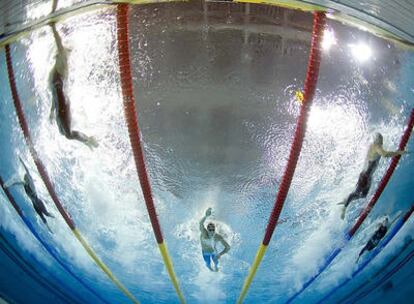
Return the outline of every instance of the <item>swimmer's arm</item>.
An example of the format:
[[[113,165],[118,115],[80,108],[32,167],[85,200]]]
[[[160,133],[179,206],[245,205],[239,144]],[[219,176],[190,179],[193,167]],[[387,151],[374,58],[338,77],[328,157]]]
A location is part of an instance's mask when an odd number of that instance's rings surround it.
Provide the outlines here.
[[[206,215],[200,220],[199,224],[199,228],[201,232],[201,233],[205,234],[203,233],[207,234],[207,231],[204,226],[204,223],[207,217],[207,215]]]
[[[20,177],[17,174],[4,183],[4,187],[7,188],[11,187],[12,186],[20,184],[24,184],[24,180],[23,182]]]
[[[217,239],[219,240],[224,247],[223,251],[219,253],[217,257],[219,258],[230,250],[230,246],[224,239],[221,235],[216,235]]]
[[[52,97],[51,108],[49,118],[49,119],[51,123],[54,119],[56,114],[55,111],[56,107],[55,103],[55,99],[53,95]]]
[[[400,150],[394,151],[387,151],[380,146],[376,145],[375,147],[375,151],[380,155],[384,157],[392,157],[405,154],[407,152],[405,151]]]
[[[203,233],[205,235],[209,234],[208,233],[204,226],[204,223],[207,217],[211,215],[212,211],[212,208],[208,208],[205,213],[205,216],[201,219],[199,224],[199,228],[202,234]]]
[[[58,32],[57,32],[55,24],[53,24],[51,25],[53,33],[53,34],[57,48],[59,53],[65,51],[61,38]]]

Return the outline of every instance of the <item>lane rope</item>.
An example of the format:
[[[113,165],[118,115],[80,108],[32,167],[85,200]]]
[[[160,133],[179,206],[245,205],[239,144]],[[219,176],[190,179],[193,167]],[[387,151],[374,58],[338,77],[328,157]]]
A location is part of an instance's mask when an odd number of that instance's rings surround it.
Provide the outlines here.
[[[178,280],[174,271],[172,262],[165,244],[159,222],[157,216],[150,183],[146,168],[143,150],[141,144],[140,132],[133,90],[132,74],[131,67],[129,49],[129,41],[128,14],[129,4],[119,4],[117,7],[117,28],[119,67],[125,119],[127,126],[137,172],[141,188],[152,227],[163,261],[180,302],[185,303],[184,297],[179,286]]]
[[[16,83],[14,75],[10,49],[10,45],[5,45],[6,53],[6,59],[8,75],[12,97],[18,118],[19,123],[23,133],[25,140],[35,164],[42,179],[55,205],[72,232],[90,256],[95,262],[110,279],[133,303],[138,304],[139,302],[129,291],[112,273],[109,269],[98,257],[77,229],[73,221],[61,203],[56,193],[45,167],[35,149],[24,114],[19,95],[18,94]]]
[[[406,264],[411,260],[414,255],[414,249],[409,252],[406,257],[402,260],[394,267],[379,280],[372,287],[361,294],[358,294],[358,297],[351,303],[354,303],[360,300],[365,297],[389,279],[396,273]]]
[[[355,294],[355,293],[358,289],[358,291],[370,286],[368,285],[376,281],[374,280],[379,277],[381,273],[385,273],[385,270],[396,261],[398,257],[402,256],[405,251],[414,244],[414,240],[411,240],[403,245],[403,246],[399,251],[399,252],[395,254],[373,274],[363,282],[356,288],[350,292],[345,295],[342,299],[338,301],[338,304],[347,303],[353,303],[352,299],[356,297],[356,298],[364,292],[362,292]]]
[[[245,297],[258,268],[263,258],[274,231],[286,199],[297,164],[306,130],[308,113],[313,100],[314,95],[318,78],[321,58],[321,44],[326,18],[325,13],[321,12],[315,12],[314,14],[311,46],[306,77],[304,87],[303,99],[300,110],[300,114],[297,120],[296,128],[293,141],[291,147],[288,161],[274,205],[273,209],[270,215],[264,238],[258,250],[254,261],[245,280],[240,294],[237,303],[241,304]]]
[[[59,298],[64,302],[68,304],[75,303],[82,303],[71,296],[65,293],[57,286],[53,282],[49,280],[38,272],[33,265],[28,262],[6,238],[0,231],[0,248],[2,252],[6,255],[30,278],[52,294]],[[57,281],[63,287],[62,282],[44,267],[41,269],[51,278]]]

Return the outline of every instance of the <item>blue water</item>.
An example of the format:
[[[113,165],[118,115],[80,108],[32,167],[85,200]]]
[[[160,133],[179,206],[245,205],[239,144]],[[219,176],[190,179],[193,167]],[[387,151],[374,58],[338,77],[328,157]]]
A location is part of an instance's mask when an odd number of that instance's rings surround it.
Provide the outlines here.
[[[284,169],[299,108],[294,92],[302,88],[306,73],[312,18],[303,13],[280,33],[272,34],[258,17],[248,25],[241,22],[236,13],[223,13],[219,6],[207,19],[198,8],[184,4],[135,6],[130,13],[130,37],[135,97],[147,165],[159,220],[184,296],[188,303],[235,303],[263,236]],[[69,77],[65,88],[70,96],[74,128],[96,137],[100,146],[93,151],[79,142],[69,141],[60,135],[55,123],[49,123],[50,97],[47,80],[56,53],[52,35],[47,25],[10,45],[18,91],[36,148],[55,186],[57,194],[79,230],[97,254],[141,303],[179,303],[165,269],[154,238],[137,177],[123,114],[118,68],[115,11],[112,7],[75,15],[57,25],[65,46],[69,47]],[[396,149],[414,102],[414,54],[395,44],[328,19],[328,27],[335,32],[337,43],[323,53],[319,82],[300,159],[282,215],[286,222],[278,226],[246,298],[245,303],[284,303],[313,275],[329,254],[342,241],[341,235],[351,227],[367,200],[356,201],[350,207],[345,221],[340,221],[338,204],[353,189],[374,132],[383,132],[385,149]],[[54,233],[50,234],[35,213],[21,187],[11,187],[11,193],[38,235],[74,274],[109,303],[125,303],[129,301],[94,263],[68,229],[54,205],[34,165],[18,124],[8,83],[4,48],[0,52],[0,175],[6,180],[17,173],[23,173],[18,160],[19,155],[29,164],[39,195],[56,218],[47,220]],[[29,230],[11,206],[4,193],[0,191],[0,232],[3,240],[0,252],[0,296],[11,303],[98,303],[98,299],[56,262]],[[359,231],[325,272],[297,298],[296,303],[316,303],[328,292],[352,274],[357,256],[383,215],[406,211],[413,202],[413,155],[404,156],[382,196]],[[414,226],[411,218],[395,237],[361,274],[329,298],[328,303],[336,303],[376,284],[413,250],[412,238]],[[214,210],[213,220],[232,248],[221,260],[219,273],[210,273],[203,264],[199,242],[198,222],[209,206]],[[413,265],[411,259],[405,266],[362,299],[361,303],[410,303],[408,295],[412,294]],[[373,55],[363,63],[351,55],[351,45],[362,41],[371,46]],[[389,160],[381,160],[368,200],[388,166]],[[406,150],[414,151],[412,138]],[[302,38],[289,36],[292,31]]]

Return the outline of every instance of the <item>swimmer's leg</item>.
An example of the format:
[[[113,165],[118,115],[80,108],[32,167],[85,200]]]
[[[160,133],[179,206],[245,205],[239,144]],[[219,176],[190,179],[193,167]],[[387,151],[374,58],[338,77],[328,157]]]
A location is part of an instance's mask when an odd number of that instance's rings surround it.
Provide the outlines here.
[[[365,245],[362,250],[361,250],[357,259],[357,263],[358,262],[363,253],[367,250],[367,245]]]
[[[47,221],[44,215],[43,214],[43,213],[38,212],[38,214],[41,219],[43,223],[47,225]]]
[[[347,207],[352,201],[360,198],[365,197],[363,191],[362,193],[358,187],[355,191],[350,194],[346,200],[338,204],[344,205],[342,209],[341,215],[341,219],[344,219]]]
[[[215,267],[214,271],[218,272],[216,271],[220,270],[218,268],[219,261],[217,257],[218,256],[214,254],[212,255],[211,256],[213,261],[215,265]]]
[[[46,210],[42,213],[45,213],[43,214],[49,217],[54,218],[55,218],[54,215],[53,215]]]
[[[32,200],[35,211],[39,214],[37,215],[41,216],[41,217],[45,215],[49,217],[54,218],[54,216],[48,212],[48,211],[45,206],[45,204],[42,200],[37,197]]]
[[[40,217],[42,221],[45,225],[49,231],[49,232],[53,234],[53,232],[50,228],[45,217],[43,213],[39,212],[37,212]]]
[[[95,138],[91,136],[91,137],[88,136],[81,132],[77,131],[70,131],[70,132],[67,136],[67,138],[77,140],[85,144],[90,148],[94,148],[98,147],[98,144]]]
[[[207,267],[209,268],[209,270],[213,271],[213,269],[211,267],[211,254],[205,253],[202,254]]]
[[[345,208],[347,208],[349,204],[353,201],[361,198],[364,197],[363,192],[360,191],[360,189],[356,189],[353,193],[351,193],[347,199],[344,204]]]

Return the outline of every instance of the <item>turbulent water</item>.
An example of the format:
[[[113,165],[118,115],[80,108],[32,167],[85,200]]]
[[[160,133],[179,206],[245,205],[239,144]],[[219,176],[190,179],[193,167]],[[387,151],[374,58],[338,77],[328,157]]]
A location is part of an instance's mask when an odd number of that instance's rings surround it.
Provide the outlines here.
[[[312,14],[252,5],[248,16],[243,5],[211,4],[207,11],[192,3],[133,6],[130,12],[130,45],[134,92],[145,157],[159,220],[181,286],[188,303],[235,303],[262,238],[286,164],[300,105],[294,94],[303,88],[311,39]],[[97,138],[100,147],[92,150],[77,141],[69,141],[60,135],[55,121],[50,122],[51,94],[48,81],[56,50],[50,26],[41,27],[10,46],[18,89],[34,144],[54,184],[58,195],[80,231],[118,279],[143,303],[170,303],[178,301],[157,248],[136,172],[122,106],[116,35],[116,9],[111,7],[80,14],[59,23],[57,27],[69,55],[69,74],[65,89],[70,99],[74,128]],[[338,205],[353,189],[363,165],[368,146],[377,131],[384,135],[386,149],[396,149],[413,104],[414,54],[368,33],[328,20],[328,30],[334,32],[336,43],[323,53],[317,90],[310,113],[304,145],[282,215],[286,222],[278,226],[246,299],[248,303],[283,303],[311,276],[357,217],[367,200],[352,203],[345,221],[340,221]],[[29,164],[38,192],[55,218],[47,220],[54,233],[50,234],[35,213],[21,187],[12,187],[12,193],[39,233],[86,282],[112,303],[126,303],[126,299],[93,262],[62,220],[36,170],[18,124],[8,83],[5,54],[3,49],[0,54],[1,104],[0,118],[1,176],[5,179],[24,171],[18,160],[19,155]],[[414,181],[410,175],[414,161],[411,154],[404,156],[390,183],[360,231],[334,263],[297,301],[311,304],[352,273],[357,255],[383,215],[405,211],[412,202]],[[66,283],[66,288],[86,302],[97,302],[95,298],[65,273],[32,236],[1,192],[0,197],[0,231],[39,269],[48,268]],[[199,243],[198,222],[209,206],[215,210],[212,219],[231,246],[231,251],[220,260],[220,273],[212,273],[205,267]],[[413,232],[411,220],[361,276],[337,295],[338,300],[373,274],[402,247]],[[2,274],[0,278],[6,299],[28,300],[11,287],[17,281]],[[43,303],[52,296],[28,279],[22,278],[22,284],[40,290],[31,296],[31,303]],[[353,55],[353,46],[366,42],[372,50],[372,56],[365,61]],[[375,176],[369,199],[387,167],[388,160],[382,160]],[[1,264],[12,273],[17,271],[6,257],[0,256]],[[373,297],[370,302],[380,297],[386,302],[389,291]],[[410,276],[407,267],[397,280]],[[411,139],[407,150],[414,149]]]

